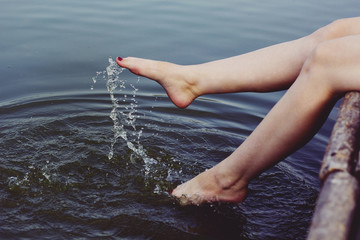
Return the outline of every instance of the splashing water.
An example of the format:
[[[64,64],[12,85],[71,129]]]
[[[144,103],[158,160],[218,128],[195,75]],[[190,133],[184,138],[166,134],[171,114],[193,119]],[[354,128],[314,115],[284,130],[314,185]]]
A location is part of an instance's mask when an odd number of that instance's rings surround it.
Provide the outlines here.
[[[147,176],[150,172],[151,165],[158,163],[155,159],[148,157],[143,147],[140,143],[140,139],[144,128],[138,130],[135,123],[139,115],[137,115],[137,106],[136,94],[138,90],[133,84],[127,84],[127,81],[118,77],[124,69],[119,67],[113,59],[109,57],[109,64],[104,71],[96,72],[96,76],[92,78],[94,84],[100,79],[106,80],[106,86],[112,102],[112,110],[110,113],[110,117],[113,122],[113,131],[114,133],[110,148],[108,155],[109,160],[113,158],[115,145],[119,138],[125,140],[128,148],[134,152],[135,154],[143,159],[145,166],[145,175]],[[125,90],[128,85],[132,90],[132,95],[130,99],[126,93],[120,94]],[[90,87],[93,91],[93,86]]]

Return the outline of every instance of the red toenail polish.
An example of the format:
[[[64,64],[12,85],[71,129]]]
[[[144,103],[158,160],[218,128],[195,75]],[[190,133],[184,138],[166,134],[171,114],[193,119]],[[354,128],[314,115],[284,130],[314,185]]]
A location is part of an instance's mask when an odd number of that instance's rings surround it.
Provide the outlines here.
[[[117,61],[122,61],[123,59],[124,58],[118,57],[117,56]]]

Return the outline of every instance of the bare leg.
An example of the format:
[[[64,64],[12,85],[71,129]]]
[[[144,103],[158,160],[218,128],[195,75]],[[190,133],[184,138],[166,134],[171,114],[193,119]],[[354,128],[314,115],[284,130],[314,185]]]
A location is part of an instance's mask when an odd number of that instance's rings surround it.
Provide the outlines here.
[[[306,62],[298,78],[279,102],[274,107],[254,131],[238,149],[227,158],[211,169],[202,173],[196,177],[175,189],[172,194],[181,199],[183,204],[200,204],[204,202],[237,202],[242,201],[245,197],[248,182],[260,173],[275,164],[307,142],[316,132],[326,118],[334,103],[344,92],[352,90],[360,91],[360,44],[360,35],[356,35],[325,42],[317,47],[310,58]]]
[[[117,59],[117,63],[122,67],[127,68],[136,74],[145,76],[158,82],[163,86],[168,95],[175,105],[182,108],[186,107],[197,97],[201,95],[215,93],[243,92],[247,91],[260,92],[264,92],[281,90],[290,87],[297,77],[304,63],[304,62],[318,44],[327,40],[357,33],[360,33],[360,18],[352,18],[350,19],[338,20],[322,28],[306,37],[261,49],[253,52],[217,61],[196,65],[186,66],[182,66],[170,63],[134,58]]]
[[[175,189],[173,195],[180,198],[185,195],[185,203],[197,204],[216,201],[235,202],[242,201],[245,197],[248,182],[254,177],[300,147],[314,134],[326,117],[336,99],[343,93],[350,90],[359,90],[358,82],[360,59],[359,47],[357,46],[360,30],[359,17],[335,22],[307,37],[295,41],[277,45],[247,54],[231,58],[199,65],[187,66],[181,66],[169,63],[133,58],[117,59],[118,64],[122,67],[128,68],[133,72],[147,77],[157,81],[164,87],[172,101],[179,107],[186,107],[198,96],[209,93],[221,93],[243,91],[270,91],[282,89],[291,86],[288,91],[244,143],[232,154],[219,164]],[[289,51],[288,54],[280,54],[284,51]],[[346,38],[339,37],[353,35]],[[240,67],[243,63],[247,67]],[[340,38],[332,41],[326,40]],[[286,62],[294,63],[288,65]]]

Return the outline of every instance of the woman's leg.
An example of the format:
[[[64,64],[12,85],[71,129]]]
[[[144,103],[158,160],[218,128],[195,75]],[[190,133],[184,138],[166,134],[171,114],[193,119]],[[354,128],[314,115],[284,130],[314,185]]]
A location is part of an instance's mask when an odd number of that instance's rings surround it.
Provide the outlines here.
[[[198,96],[209,93],[220,93],[240,91],[268,91],[277,90],[291,86],[289,90],[248,138],[234,153],[214,167],[175,189],[172,194],[177,197],[185,196],[186,202],[197,204],[208,201],[223,201],[238,202],[245,198],[247,183],[254,177],[303,145],[316,131],[326,117],[336,99],[344,92],[352,90],[360,90],[358,82],[360,59],[358,43],[360,39],[358,35],[341,38],[341,37],[360,33],[359,17],[337,21],[321,29],[309,36],[295,41],[277,45],[236,57],[204,64],[186,67],[168,63],[133,58],[117,59],[118,64],[122,67],[128,68],[133,72],[147,77],[157,81],[162,85],[173,102],[179,107],[186,107]],[[247,67],[236,67],[244,63]],[[332,41],[325,40],[340,38]],[[286,61],[294,64],[287,65]],[[288,50],[289,54],[282,54]],[[296,77],[301,69],[301,74]]]
[[[245,197],[248,182],[253,178],[302,146],[313,136],[323,123],[336,100],[346,91],[360,90],[360,34],[321,43],[313,52],[304,65],[299,76],[283,97],[274,107],[260,124],[238,149],[227,158],[211,169],[202,173],[189,181],[174,189],[172,194],[181,199],[183,204],[199,204],[205,202],[237,202],[242,201]]]
[[[279,44],[241,55],[217,61],[196,65],[184,66],[163,62],[134,58],[117,59],[117,63],[122,67],[126,68],[135,73],[157,81],[164,87],[168,95],[175,105],[182,108],[186,107],[197,97],[201,95],[215,93],[243,92],[247,91],[260,92],[264,92],[281,90],[290,87],[297,77],[306,59],[317,45],[322,42],[331,39],[360,33],[360,18],[350,18],[336,21],[305,37],[292,41]]]

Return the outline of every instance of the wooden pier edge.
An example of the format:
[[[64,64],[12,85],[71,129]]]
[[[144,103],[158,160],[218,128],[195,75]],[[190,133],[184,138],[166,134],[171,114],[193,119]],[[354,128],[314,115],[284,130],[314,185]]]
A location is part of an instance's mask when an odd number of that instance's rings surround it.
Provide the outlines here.
[[[336,122],[333,129],[326,152],[324,156],[319,176],[323,184],[317,201],[308,236],[308,240],[332,239],[341,240],[349,239],[353,225],[353,220],[357,205],[359,193],[358,170],[360,165],[358,160],[359,152],[360,114],[360,92],[349,92],[344,97],[341,104]]]

